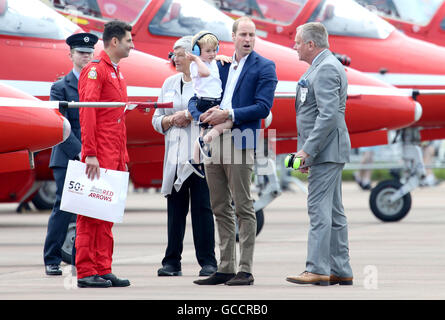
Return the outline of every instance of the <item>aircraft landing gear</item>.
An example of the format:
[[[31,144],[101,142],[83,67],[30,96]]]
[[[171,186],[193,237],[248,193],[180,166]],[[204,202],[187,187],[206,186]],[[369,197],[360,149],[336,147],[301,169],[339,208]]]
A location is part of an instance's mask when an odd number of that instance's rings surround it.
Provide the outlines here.
[[[258,193],[259,199],[254,202],[254,209],[256,214],[257,222],[257,236],[262,228],[264,224],[264,216],[263,209],[281,194],[281,190],[279,180],[277,176],[276,168],[276,164],[274,160],[267,158],[265,168],[260,168],[258,161],[255,168],[256,174],[256,188],[258,189]]]
[[[56,196],[57,187],[55,181],[44,181],[36,194],[31,200],[35,207],[39,210],[50,210],[53,208]]]
[[[379,183],[376,187],[372,189],[369,202],[373,214],[379,219],[386,222],[398,221],[407,215],[411,207],[411,197],[410,193],[405,194],[403,197],[393,200],[394,196],[403,185],[397,180],[387,180]]]
[[[75,219],[73,219],[74,221],[69,224],[67,231],[66,237],[61,249],[62,259],[65,263],[70,264],[71,264],[72,258],[72,251],[75,239],[76,227],[76,223]]]
[[[379,219],[386,222],[391,221],[399,221],[407,215],[411,207],[411,197],[410,192],[419,186],[421,179],[424,178],[426,173],[420,146],[420,136],[418,128],[406,128],[399,131],[402,142],[402,157],[404,165],[401,174],[400,181],[396,180],[388,180],[380,182],[376,187],[372,189],[369,200],[371,209],[374,215]]]

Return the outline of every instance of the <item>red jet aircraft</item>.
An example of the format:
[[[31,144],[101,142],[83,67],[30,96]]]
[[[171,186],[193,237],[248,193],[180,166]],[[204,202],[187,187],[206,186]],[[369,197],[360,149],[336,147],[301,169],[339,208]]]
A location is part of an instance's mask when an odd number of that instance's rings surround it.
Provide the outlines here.
[[[389,22],[407,35],[419,39],[440,45],[445,47],[445,4],[444,0],[412,0],[408,1],[396,0],[356,0],[356,1],[377,14]]]
[[[46,105],[42,105],[40,100],[30,95],[4,84],[0,84],[0,135],[2,138],[0,145],[0,202],[20,201],[32,187],[35,177],[35,165],[33,153],[48,148],[65,140],[68,136],[70,132],[70,123],[57,111],[48,109]]]
[[[161,57],[166,57],[171,49],[175,40],[180,36],[194,34],[203,29],[211,30],[221,39],[221,54],[231,55],[235,49],[231,40],[232,20],[204,1],[193,1],[177,0],[161,1],[154,0],[130,2],[132,6],[141,10],[128,10],[128,12],[137,12],[129,22],[133,22],[133,39],[137,49]],[[411,93],[399,90],[390,85],[346,67],[349,84],[349,98],[347,104],[346,117],[352,143],[356,147],[388,143],[388,131],[408,126],[418,120],[421,114],[421,106],[411,98]],[[13,84],[36,96],[47,98],[51,83],[63,72],[68,72],[70,68],[66,53],[68,49],[64,42],[65,37],[76,29],[69,23],[60,21],[60,28],[66,31],[50,37],[50,31],[43,28],[16,29],[16,34],[4,33],[0,37],[0,49],[6,53],[2,64],[17,66],[16,70],[4,68],[0,69],[0,80]],[[255,48],[259,53],[275,62],[279,81],[272,111],[274,117],[267,122],[268,126],[265,136],[270,132],[275,133],[276,153],[296,152],[296,126],[294,108],[297,80],[308,68],[307,64],[300,62],[296,51],[258,39]],[[147,187],[160,185],[162,177],[163,137],[155,132],[151,127],[151,114],[142,115],[135,113],[127,116],[128,142],[130,157],[130,176],[135,186]],[[164,60],[133,51],[129,58],[122,61],[123,73],[126,77],[130,96],[143,99],[155,99],[165,78],[173,72]],[[19,8],[8,13],[18,15],[15,19],[25,19],[36,24],[40,18],[44,27],[47,20],[52,22],[47,27],[55,29],[60,18],[49,18],[49,12],[39,12],[45,8],[38,9]],[[81,23],[86,31],[94,31],[93,27],[107,21],[102,11],[93,11],[97,17],[85,15],[74,16],[73,9],[67,15]],[[103,3],[116,6],[115,12],[120,12],[120,5],[130,6],[129,2],[109,1]],[[261,210],[273,197],[265,202],[256,201],[256,211]],[[3,24],[0,16],[0,29]],[[41,32],[38,36],[32,32]],[[102,46],[100,41],[97,50]],[[22,18],[18,13],[26,15]],[[38,56],[38,60],[30,58]],[[83,13],[77,10],[77,14]]]

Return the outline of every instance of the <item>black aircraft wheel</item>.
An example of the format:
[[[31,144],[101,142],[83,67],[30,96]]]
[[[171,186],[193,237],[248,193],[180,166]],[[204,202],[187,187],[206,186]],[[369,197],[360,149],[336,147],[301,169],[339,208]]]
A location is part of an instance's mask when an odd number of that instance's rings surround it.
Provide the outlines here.
[[[74,245],[75,239],[76,226],[76,222],[71,222],[68,227],[67,234],[64,242],[61,249],[62,256],[62,260],[67,263],[71,265],[72,257],[72,250]]]
[[[408,213],[411,207],[411,197],[410,193],[408,193],[394,203],[390,203],[389,199],[390,199],[392,195],[398,191],[402,186],[400,182],[396,180],[387,180],[379,183],[376,187],[371,190],[370,199],[369,198],[370,207],[374,215],[379,219],[385,222],[391,222],[398,221],[405,217]]]
[[[57,188],[55,181],[45,181],[39,189],[38,191],[32,199],[31,201],[38,210],[51,210],[53,207],[55,201]]]
[[[262,209],[261,209],[256,212],[257,228],[256,233],[256,237],[260,233],[264,225],[264,214]],[[238,223],[236,223],[236,241],[239,242],[239,234]]]

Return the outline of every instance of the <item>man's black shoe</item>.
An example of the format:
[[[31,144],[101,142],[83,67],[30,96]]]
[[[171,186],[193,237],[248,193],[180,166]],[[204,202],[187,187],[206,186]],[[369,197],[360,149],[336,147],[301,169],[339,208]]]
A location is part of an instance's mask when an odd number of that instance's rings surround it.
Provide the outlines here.
[[[233,273],[225,273],[215,272],[213,275],[206,279],[193,281],[193,283],[200,285],[217,285],[222,284],[228,281],[234,277],[236,275]]]
[[[62,271],[59,265],[46,265],[45,267],[45,271],[47,275],[62,275]]]
[[[214,266],[210,265],[204,265],[200,271],[199,274],[199,276],[210,276],[216,272],[217,270],[218,269]]]
[[[158,270],[158,276],[182,276],[182,274],[181,270],[174,267],[170,265],[166,265],[159,269]]]
[[[93,275],[93,276],[86,277],[79,279],[78,279],[77,283],[79,288],[88,288],[86,287],[95,288],[105,288],[110,287],[112,286],[112,282],[110,280],[106,280],[101,277],[97,275]]]
[[[235,277],[225,283],[226,285],[231,286],[251,285],[253,284],[254,280],[253,276],[251,273],[243,272],[238,272]]]
[[[106,280],[112,281],[111,282],[113,287],[123,287],[130,286],[130,281],[127,279],[121,279],[117,277],[112,273],[108,273],[110,274],[101,275],[100,277]]]

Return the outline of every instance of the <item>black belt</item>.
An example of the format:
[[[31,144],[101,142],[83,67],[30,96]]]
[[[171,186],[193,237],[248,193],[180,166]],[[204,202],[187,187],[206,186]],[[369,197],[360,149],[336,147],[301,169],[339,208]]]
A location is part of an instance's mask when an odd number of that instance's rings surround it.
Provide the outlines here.
[[[202,101],[214,102],[218,102],[221,101],[221,98],[216,98],[204,97],[202,97],[197,99],[200,99]]]

